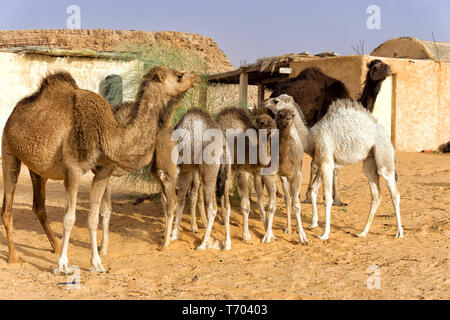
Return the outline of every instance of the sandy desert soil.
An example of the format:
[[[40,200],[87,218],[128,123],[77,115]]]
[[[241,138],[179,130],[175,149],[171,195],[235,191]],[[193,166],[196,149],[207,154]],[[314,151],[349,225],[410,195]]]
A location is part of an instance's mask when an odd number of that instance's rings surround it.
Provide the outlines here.
[[[138,195],[123,190],[117,182],[114,188],[110,251],[102,262],[109,272],[105,274],[89,273],[90,252],[87,219],[89,176],[84,177],[79,199],[76,224],[73,230],[69,250],[69,263],[81,267],[81,288],[68,290],[66,286],[56,284],[67,280],[65,276],[53,274],[58,256],[51,252],[49,243],[31,209],[32,193],[27,170],[23,167],[16,194],[14,205],[15,237],[18,253],[25,263],[11,265],[7,264],[7,249],[4,228],[0,228],[0,298],[5,299],[450,299],[449,247],[450,229],[450,155],[434,154],[400,153],[398,157],[399,187],[402,196],[401,209],[405,234],[405,239],[394,239],[396,223],[386,183],[382,182],[383,199],[367,239],[353,237],[365,226],[370,200],[369,187],[359,164],[341,170],[340,185],[342,199],[350,204],[344,208],[333,207],[330,240],[324,242],[314,237],[321,234],[323,226],[323,205],[319,206],[319,229],[305,230],[310,242],[308,246],[299,245],[296,234],[283,234],[285,215],[281,202],[275,218],[274,231],[279,240],[269,244],[260,244],[263,231],[256,206],[252,204],[253,211],[250,217],[251,245],[241,242],[241,217],[235,200],[232,216],[232,251],[211,249],[204,251],[193,250],[201,241],[203,229],[195,235],[190,230],[188,207],[183,219],[181,237],[166,251],[157,251],[163,235],[164,220],[159,200],[146,201],[138,205],[132,204]],[[47,185],[47,206],[52,228],[61,237],[64,202],[62,182],[49,181]],[[372,264],[379,268],[380,289],[368,289],[365,282],[371,275],[365,272]],[[219,211],[213,233],[214,239],[223,240],[224,230]],[[311,205],[302,204],[304,226],[308,226],[311,219]],[[304,177],[308,177],[309,157],[304,164]],[[307,178],[303,178],[302,197],[307,187]]]

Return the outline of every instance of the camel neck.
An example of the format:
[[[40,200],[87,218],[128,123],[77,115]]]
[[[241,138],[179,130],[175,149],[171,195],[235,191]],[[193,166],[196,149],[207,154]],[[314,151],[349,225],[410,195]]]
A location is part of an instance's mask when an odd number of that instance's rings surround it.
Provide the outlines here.
[[[155,147],[155,138],[157,133],[161,127],[160,120],[163,114],[172,114],[176,103],[171,103],[172,98],[159,88],[147,88],[145,93],[136,101],[132,111],[131,120],[128,124],[124,126],[119,140],[120,150],[117,151],[118,156],[116,160],[120,165],[130,169],[135,169],[146,165],[149,161]]]
[[[374,106],[376,99],[381,87],[381,84],[383,80],[377,81],[372,80],[369,75],[367,75],[364,88],[361,96],[358,100],[369,112],[373,112]]]

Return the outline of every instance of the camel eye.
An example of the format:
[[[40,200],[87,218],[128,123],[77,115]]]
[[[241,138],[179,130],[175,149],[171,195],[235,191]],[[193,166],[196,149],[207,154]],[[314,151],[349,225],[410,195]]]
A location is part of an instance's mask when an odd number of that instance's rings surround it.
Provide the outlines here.
[[[178,81],[182,81],[181,80],[183,77],[182,73],[181,75],[180,73],[178,76]]]

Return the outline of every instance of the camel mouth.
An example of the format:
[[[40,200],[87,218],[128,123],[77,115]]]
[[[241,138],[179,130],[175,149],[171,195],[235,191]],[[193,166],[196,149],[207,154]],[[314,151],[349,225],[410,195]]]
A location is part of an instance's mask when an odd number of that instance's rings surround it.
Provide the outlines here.
[[[190,76],[191,85],[192,87],[196,87],[200,85],[202,81],[201,77],[194,73],[189,72],[189,73],[185,74],[189,76]]]

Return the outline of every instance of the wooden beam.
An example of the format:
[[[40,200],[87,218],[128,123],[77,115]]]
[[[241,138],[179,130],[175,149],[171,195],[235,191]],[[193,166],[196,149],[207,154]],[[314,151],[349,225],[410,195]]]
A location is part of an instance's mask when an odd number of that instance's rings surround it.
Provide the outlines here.
[[[246,107],[248,102],[248,73],[244,72],[240,74],[239,87],[239,106],[242,107]]]
[[[258,84],[258,107],[261,107],[263,103],[264,99],[264,89],[265,89],[263,84]]]
[[[208,87],[207,83],[202,83],[199,88],[199,107],[206,110],[207,102],[207,95]]]

